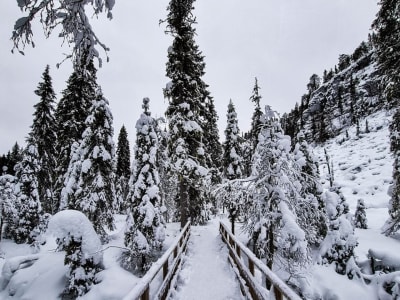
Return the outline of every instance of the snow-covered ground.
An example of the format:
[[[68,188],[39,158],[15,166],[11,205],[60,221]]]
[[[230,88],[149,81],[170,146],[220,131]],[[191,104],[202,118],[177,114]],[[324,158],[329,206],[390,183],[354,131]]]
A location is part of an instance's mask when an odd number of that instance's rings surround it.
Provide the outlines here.
[[[356,128],[349,128],[347,141],[344,134],[330,141],[323,147],[316,147],[314,152],[320,160],[321,177],[325,188],[329,188],[329,182],[326,178],[327,170],[324,153],[325,148],[329,154],[333,163],[335,182],[339,185],[350,207],[350,211],[354,213],[358,199],[363,199],[367,208],[368,229],[355,229],[359,244],[355,250],[357,263],[368,261],[367,252],[372,249],[400,261],[400,241],[394,237],[387,237],[381,234],[381,228],[388,216],[387,210],[389,198],[387,192],[392,180],[392,167],[393,159],[389,150],[388,126],[390,119],[383,111],[368,118],[370,134],[364,133],[364,121],[360,122],[361,135],[356,137]],[[187,253],[184,259],[183,268],[178,279],[179,285],[177,291],[172,293],[172,299],[217,299],[242,299],[234,274],[227,261],[227,251],[219,236],[218,229],[219,217],[210,221],[207,226],[193,226]],[[5,287],[0,293],[0,299],[28,299],[32,300],[57,299],[64,287],[66,269],[63,264],[64,254],[55,252],[56,244],[50,237],[38,254],[32,257],[32,265],[15,273],[7,283],[7,268],[4,269],[0,280],[0,288]],[[119,266],[118,260],[123,244],[123,229],[126,216],[117,216],[117,228],[108,244],[103,246],[103,258],[105,269],[100,274],[101,282],[81,299],[120,299],[128,293],[139,279]],[[312,268],[309,282],[310,294],[319,295],[324,299],[387,299],[378,295],[379,289],[372,284],[367,285],[359,280],[349,280],[346,276],[338,275],[331,266],[321,266],[317,265]],[[15,257],[33,254],[33,250],[26,245],[17,245],[4,239],[0,244],[0,269],[10,257],[17,261]],[[167,224],[165,250],[179,232],[179,224]],[[246,236],[241,233],[241,239],[245,242]]]

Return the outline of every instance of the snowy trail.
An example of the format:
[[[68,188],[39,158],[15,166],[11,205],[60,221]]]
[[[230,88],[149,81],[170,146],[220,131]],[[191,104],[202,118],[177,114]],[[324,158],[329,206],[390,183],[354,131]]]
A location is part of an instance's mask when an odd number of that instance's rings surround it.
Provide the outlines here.
[[[219,235],[219,219],[214,219],[206,226],[192,226],[187,255],[178,279],[178,289],[173,294],[171,298],[175,300],[202,300],[206,299],[221,300],[239,300],[244,299],[241,294],[239,285],[232,270],[227,260],[228,252]]]

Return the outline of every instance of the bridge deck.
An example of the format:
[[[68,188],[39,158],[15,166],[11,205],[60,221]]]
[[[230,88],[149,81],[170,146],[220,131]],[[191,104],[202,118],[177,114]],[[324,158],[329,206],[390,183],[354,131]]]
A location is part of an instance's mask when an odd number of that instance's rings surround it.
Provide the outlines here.
[[[240,300],[244,299],[241,293],[236,277],[227,260],[228,251],[219,234],[219,219],[214,219],[206,226],[192,226],[192,231],[188,246],[187,257],[178,278],[178,287],[177,291],[173,292],[172,299],[199,300],[209,299],[222,300]]]

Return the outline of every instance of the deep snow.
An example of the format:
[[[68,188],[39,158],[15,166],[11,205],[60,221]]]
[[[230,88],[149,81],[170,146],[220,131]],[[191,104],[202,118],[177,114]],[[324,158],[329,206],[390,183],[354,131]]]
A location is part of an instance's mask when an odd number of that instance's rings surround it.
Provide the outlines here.
[[[351,127],[348,131],[350,138],[346,141],[344,133],[324,145],[333,161],[335,182],[339,185],[350,207],[350,212],[354,213],[358,199],[363,199],[366,205],[368,229],[355,229],[359,244],[355,250],[357,261],[361,263],[368,260],[367,254],[370,249],[383,254],[395,261],[400,261],[400,243],[398,236],[388,237],[381,234],[381,228],[388,216],[387,208],[389,200],[387,192],[392,180],[392,167],[393,159],[389,151],[388,125],[391,117],[383,111],[368,117],[370,133],[364,133],[362,125],[360,137],[356,137],[356,129]],[[176,292],[173,292],[172,299],[242,299],[237,282],[227,260],[227,251],[218,234],[218,223],[220,219],[218,217],[209,222],[208,226],[193,226],[187,254],[178,280],[179,286]],[[50,237],[47,244],[41,247],[38,257],[30,267],[17,271],[5,289],[0,292],[0,299],[28,299],[33,300],[56,299],[64,288],[66,268],[63,264],[64,254],[53,252],[57,245]],[[118,260],[123,244],[123,230],[126,217],[118,215],[117,220],[117,228],[112,234],[110,242],[103,246],[103,261],[105,270],[100,273],[101,282],[81,299],[120,299],[128,293],[139,279],[119,266]],[[348,280],[346,276],[337,275],[331,266],[321,266],[317,265],[312,268],[308,279],[310,295],[319,295],[324,299],[379,299],[378,295],[382,290],[372,284],[368,285],[356,280]],[[31,254],[35,251],[26,245],[17,245],[4,239],[0,244],[0,268],[12,257]],[[315,147],[314,152],[320,160],[321,177],[325,188],[329,187],[329,182],[326,178],[327,171],[323,147]],[[179,224],[174,223],[167,226],[166,235],[165,250],[179,232]],[[238,229],[241,239],[246,242],[247,237]],[[0,281],[4,278],[2,274]],[[364,124],[365,120],[359,123]]]

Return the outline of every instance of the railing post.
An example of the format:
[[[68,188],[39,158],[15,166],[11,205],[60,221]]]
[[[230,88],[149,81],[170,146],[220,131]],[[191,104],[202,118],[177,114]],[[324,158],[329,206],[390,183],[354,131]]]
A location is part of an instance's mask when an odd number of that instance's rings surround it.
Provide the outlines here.
[[[149,284],[146,289],[142,295],[141,298],[141,300],[150,300],[150,289]]]
[[[248,264],[249,270],[254,277],[255,271],[254,266],[254,262],[252,261],[250,257],[248,257]]]
[[[274,286],[273,285],[273,290],[275,297],[276,300],[283,300],[283,296],[281,291],[277,288]]]
[[[168,259],[163,265],[163,279],[165,279],[168,274]]]

